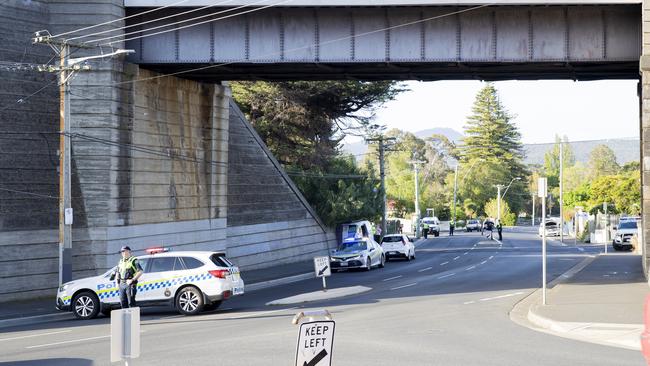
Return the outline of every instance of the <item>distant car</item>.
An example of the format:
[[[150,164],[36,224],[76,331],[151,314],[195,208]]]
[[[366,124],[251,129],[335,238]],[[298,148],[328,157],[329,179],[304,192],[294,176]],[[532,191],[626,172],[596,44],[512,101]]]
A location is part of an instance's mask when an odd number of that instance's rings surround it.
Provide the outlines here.
[[[618,251],[621,250],[629,250],[633,249],[631,241],[632,237],[638,233],[638,228],[637,221],[632,219],[621,219],[617,228],[615,236],[612,243],[614,250]]]
[[[545,226],[546,234],[546,236],[560,236],[560,224],[558,220],[552,219],[547,219],[544,226],[543,222],[542,224],[541,222],[538,229],[538,234],[541,238],[543,235],[543,231]]]
[[[344,241],[331,253],[331,268],[334,272],[345,269],[361,268],[369,271],[374,267],[383,268],[386,260],[384,252],[380,245],[370,238],[356,239],[352,238]]]
[[[440,232],[440,223],[438,218],[434,216],[432,217],[424,217],[422,220],[422,224],[427,224],[429,227],[429,234],[433,234],[436,237],[438,237]]]
[[[479,221],[479,220],[474,219],[470,219],[469,221],[468,219],[466,226],[466,230],[467,232],[476,231],[480,231],[481,229],[481,224]]]
[[[413,243],[406,235],[402,234],[393,234],[384,236],[381,245],[384,251],[386,261],[389,261],[390,259],[400,257],[410,261],[416,257],[415,251],[415,247]]]
[[[147,251],[152,254],[137,257],[143,269],[143,273],[138,282],[136,300],[138,306],[170,305],[183,315],[194,315],[203,310],[216,309],[225,299],[244,293],[244,284],[238,268],[231,263],[222,252],[192,251],[166,252],[160,248],[153,248]],[[62,311],[71,311],[79,319],[91,319],[97,316],[100,311],[107,316],[113,308],[119,308],[120,304],[118,287],[111,277],[115,271],[115,267],[101,275],[72,281],[59,286],[56,301],[56,308]]]

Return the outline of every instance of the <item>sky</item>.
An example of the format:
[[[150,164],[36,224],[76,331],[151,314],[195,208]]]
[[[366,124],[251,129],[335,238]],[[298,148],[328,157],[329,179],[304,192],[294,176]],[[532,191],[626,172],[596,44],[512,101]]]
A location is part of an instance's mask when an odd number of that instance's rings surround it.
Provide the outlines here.
[[[540,143],[553,142],[556,134],[568,137],[570,141],[631,137],[639,137],[639,105],[636,80],[585,81],[581,82],[552,80],[554,81],[506,81],[494,83],[502,103],[511,115],[516,116],[513,120],[520,130],[523,143]],[[391,128],[398,128],[412,132],[435,127],[448,127],[462,133],[466,118],[470,114],[475,95],[485,83],[478,81],[447,81],[425,82],[410,81],[404,84],[411,91],[403,92],[393,101],[387,103],[376,112],[376,122]],[[345,140],[351,142],[359,139],[350,138]]]

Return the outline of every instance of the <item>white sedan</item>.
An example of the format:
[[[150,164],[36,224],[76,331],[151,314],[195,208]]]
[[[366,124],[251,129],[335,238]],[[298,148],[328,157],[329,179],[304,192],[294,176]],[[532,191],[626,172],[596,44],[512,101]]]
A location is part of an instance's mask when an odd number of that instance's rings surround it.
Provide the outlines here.
[[[360,239],[350,238],[341,243],[336,250],[332,251],[330,264],[333,272],[344,269],[361,268],[369,271],[374,267],[383,268],[385,263],[385,255],[382,247],[371,238],[364,238]]]
[[[386,262],[392,258],[401,257],[407,260],[415,259],[416,256],[415,251],[415,247],[413,243],[406,235],[402,234],[391,234],[383,237],[381,244],[385,254]]]
[[[203,310],[215,309],[225,300],[232,296],[244,294],[244,283],[241,278],[239,269],[228,260],[223,252],[191,251],[167,252],[159,247],[146,251],[151,254],[136,257],[144,271],[137,284],[136,302],[138,306],[170,305],[183,315],[194,315]],[[101,275],[72,281],[64,284],[57,291],[56,308],[63,311],[71,311],[78,319],[91,319],[97,316],[100,311],[107,316],[112,309],[121,307],[118,286],[112,278],[115,267]]]

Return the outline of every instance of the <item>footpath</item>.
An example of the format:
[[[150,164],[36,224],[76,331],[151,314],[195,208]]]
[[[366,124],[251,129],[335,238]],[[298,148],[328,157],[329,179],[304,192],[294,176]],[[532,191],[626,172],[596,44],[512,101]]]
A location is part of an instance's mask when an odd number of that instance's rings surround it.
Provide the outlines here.
[[[640,335],[643,330],[643,309],[645,298],[650,292],[650,288],[644,276],[640,255],[628,253],[604,254],[588,258],[551,283],[547,292],[547,305],[542,305],[542,291],[539,289],[516,305],[510,315],[512,320],[520,324],[537,330],[572,339],[633,350],[640,350]]]

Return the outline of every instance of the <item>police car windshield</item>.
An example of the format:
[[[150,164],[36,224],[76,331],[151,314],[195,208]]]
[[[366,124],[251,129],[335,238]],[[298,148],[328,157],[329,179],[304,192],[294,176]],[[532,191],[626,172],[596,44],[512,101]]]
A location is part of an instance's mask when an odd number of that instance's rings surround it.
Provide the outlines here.
[[[626,221],[620,223],[619,229],[636,229],[637,227],[637,222],[635,221]]]
[[[352,242],[345,242],[339,245],[338,250],[340,252],[353,252],[365,250],[367,249],[367,243],[363,241],[356,241]]]

